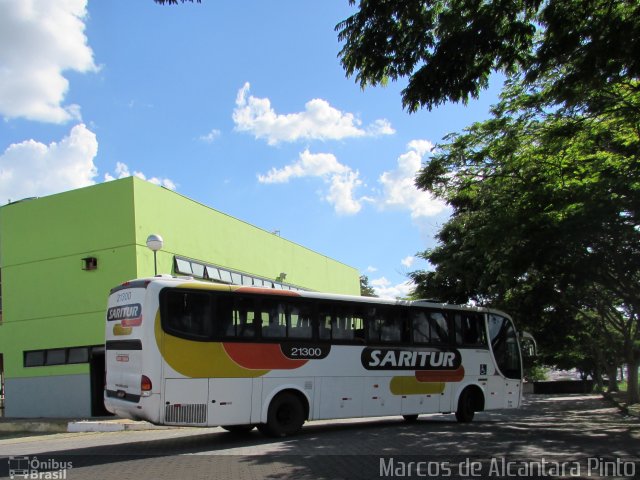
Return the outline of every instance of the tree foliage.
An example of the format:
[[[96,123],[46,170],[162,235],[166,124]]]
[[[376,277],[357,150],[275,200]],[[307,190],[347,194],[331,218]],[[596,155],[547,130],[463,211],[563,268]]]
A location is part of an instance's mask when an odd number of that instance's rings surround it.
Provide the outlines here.
[[[371,285],[369,284],[369,280],[367,276],[366,275],[362,275],[361,277],[360,275],[360,294],[361,296],[370,297],[377,297],[375,291]]]
[[[447,201],[453,208],[453,215],[438,234],[438,246],[422,254],[436,269],[411,274],[421,295],[436,296],[454,302],[489,302],[515,312],[545,338],[541,343],[559,347],[569,339],[586,335],[592,340],[579,346],[595,360],[600,355],[602,362],[618,353],[637,372],[640,356],[640,87],[637,81],[620,82],[598,92],[592,92],[585,105],[598,105],[597,113],[588,108],[569,109],[556,106],[552,92],[556,85],[554,77],[526,87],[515,79],[509,83],[490,119],[470,126],[462,133],[451,135],[417,177],[418,186]],[[597,352],[588,350],[596,346],[595,339],[601,344]],[[634,400],[638,401],[637,383]]]
[[[339,55],[345,71],[363,87],[407,78],[408,83],[402,92],[403,106],[412,112],[423,107],[430,109],[447,101],[466,102],[487,87],[490,74],[497,70],[509,74],[523,72],[528,83],[562,70],[563,74],[552,90],[557,99],[568,104],[581,99],[585,91],[596,89],[621,80],[640,77],[640,3],[634,0],[501,0],[488,2],[475,0],[359,0],[356,13],[335,26],[344,45]]]

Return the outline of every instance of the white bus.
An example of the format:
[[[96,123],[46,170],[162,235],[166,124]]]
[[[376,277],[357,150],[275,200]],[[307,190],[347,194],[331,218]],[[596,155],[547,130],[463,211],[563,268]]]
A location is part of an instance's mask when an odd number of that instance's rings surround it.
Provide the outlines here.
[[[421,414],[455,413],[458,422],[471,422],[476,411],[519,407],[522,389],[522,364],[517,332],[509,316],[496,310],[414,301],[395,301],[364,297],[215,284],[191,279],[162,276],[127,282],[111,290],[106,319],[106,370],[105,405],[110,412],[124,417],[175,426],[221,426],[230,431],[247,431],[255,426],[266,435],[285,436],[297,432],[307,420],[400,415],[412,422]]]

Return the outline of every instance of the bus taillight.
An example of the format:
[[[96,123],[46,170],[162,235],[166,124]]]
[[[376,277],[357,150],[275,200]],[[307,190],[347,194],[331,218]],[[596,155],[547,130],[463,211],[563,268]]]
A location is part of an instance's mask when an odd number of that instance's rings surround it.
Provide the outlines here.
[[[150,378],[145,375],[142,375],[141,380],[141,391],[143,396],[147,396],[150,395],[152,388],[152,383],[150,379]]]

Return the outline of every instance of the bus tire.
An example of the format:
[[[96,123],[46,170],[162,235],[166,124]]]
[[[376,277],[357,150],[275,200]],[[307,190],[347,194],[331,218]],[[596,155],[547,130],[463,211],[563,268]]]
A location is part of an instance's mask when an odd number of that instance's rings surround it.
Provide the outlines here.
[[[267,418],[267,423],[259,425],[258,428],[262,433],[272,437],[283,437],[292,435],[296,433],[300,430],[306,419],[305,412],[305,408],[300,399],[296,394],[289,392],[282,392],[274,397],[269,406]]]
[[[459,423],[469,423],[473,420],[475,412],[475,401],[472,389],[466,388],[462,393],[459,398],[457,411],[455,413],[456,418]]]
[[[228,431],[228,432],[233,433],[241,434],[250,432],[256,426],[254,425],[229,425],[225,426],[220,427]]]
[[[416,422],[418,418],[418,414],[406,414],[408,415],[403,415],[404,420],[408,423],[414,423]]]

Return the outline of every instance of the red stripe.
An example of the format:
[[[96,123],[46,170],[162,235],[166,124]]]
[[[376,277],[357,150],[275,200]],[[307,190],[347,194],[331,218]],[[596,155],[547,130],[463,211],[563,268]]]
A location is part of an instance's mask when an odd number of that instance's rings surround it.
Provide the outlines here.
[[[415,375],[417,380],[420,382],[460,382],[464,377],[464,367],[460,366],[457,370],[428,370],[416,371]]]

